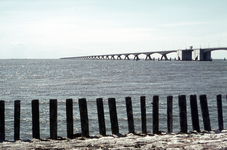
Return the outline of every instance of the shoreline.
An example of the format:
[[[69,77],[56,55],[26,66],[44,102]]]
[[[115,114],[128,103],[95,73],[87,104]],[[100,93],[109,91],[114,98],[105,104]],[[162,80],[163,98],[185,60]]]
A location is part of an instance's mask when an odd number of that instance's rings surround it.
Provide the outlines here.
[[[209,132],[208,131],[198,132],[190,132],[186,134],[180,133],[175,133],[167,134],[163,132],[162,134],[146,134],[148,135],[140,134],[134,134],[130,133],[126,134],[111,135],[103,136],[99,135],[88,138],[79,137],[72,139],[65,138],[61,138],[57,140],[47,139],[33,139],[29,140],[7,141],[2,141],[0,144],[0,150],[9,149],[28,149],[26,150],[35,149],[94,149],[168,149],[166,150],[175,149],[198,149],[196,150],[203,149],[227,149],[227,130],[223,130],[221,131],[217,130],[213,130]]]

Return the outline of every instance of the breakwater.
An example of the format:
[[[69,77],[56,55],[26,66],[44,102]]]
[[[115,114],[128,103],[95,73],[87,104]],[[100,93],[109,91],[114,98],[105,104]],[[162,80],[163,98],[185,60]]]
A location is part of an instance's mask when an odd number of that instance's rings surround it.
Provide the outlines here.
[[[141,123],[142,131],[135,131],[131,97],[126,97],[125,100],[129,133],[141,132],[147,134],[146,104],[146,99],[145,95],[140,97],[141,119]],[[89,137],[89,119],[87,107],[87,102],[85,98],[83,98],[78,100],[80,117],[81,129],[81,137]],[[179,118],[179,122],[180,126],[179,132],[184,133],[188,133],[188,124],[187,113],[188,111],[186,105],[186,95],[178,95]],[[57,139],[58,136],[57,131],[57,99],[50,99],[49,104],[49,115],[50,139]],[[33,138],[40,139],[39,100],[32,100],[31,104],[32,118],[32,132]],[[116,107],[116,102],[115,98],[108,98],[110,122],[112,134],[119,134],[120,132],[118,122],[118,115]],[[207,95],[200,95],[199,100],[201,111],[204,128],[207,131],[211,131],[210,118],[208,107],[207,99]],[[73,125],[74,122],[73,117],[73,99],[66,99],[66,111],[67,133],[67,137],[73,138],[74,134]],[[199,119],[197,101],[197,95],[190,95],[190,105],[191,117],[193,129],[199,132],[201,131],[199,123]],[[152,110],[153,134],[160,134],[159,127],[159,96],[154,94],[152,104]],[[104,113],[103,104],[103,99],[101,98],[96,99],[98,119],[99,130],[99,134],[106,135],[106,129]],[[21,103],[19,99],[14,102],[14,140],[20,140],[20,111]],[[167,104],[166,108],[167,112],[167,127],[166,132],[171,133],[173,130],[173,97],[168,95],[167,100]],[[0,101],[0,140],[4,141],[6,136],[5,133],[5,106],[5,101]],[[222,100],[222,95],[217,95],[216,99],[217,103],[218,119],[218,125],[220,131],[224,129],[223,121]]]

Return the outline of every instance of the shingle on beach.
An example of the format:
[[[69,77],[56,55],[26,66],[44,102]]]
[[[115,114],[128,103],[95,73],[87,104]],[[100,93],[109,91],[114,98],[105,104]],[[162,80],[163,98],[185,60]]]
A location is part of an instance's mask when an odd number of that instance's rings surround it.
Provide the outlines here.
[[[20,141],[22,140],[14,141],[3,141],[0,145],[0,150],[9,149],[28,149],[26,150],[35,149],[165,149],[169,150],[174,149],[194,149],[198,150],[203,149],[227,149],[227,130],[220,131],[216,130],[214,131],[204,131],[199,133],[195,132],[191,132],[187,134],[175,133],[168,134],[164,133],[158,135],[156,134],[149,134],[145,135],[141,134],[124,134],[103,136],[99,135],[100,136],[93,136],[89,138],[84,138],[80,137],[73,139],[68,139],[66,138],[62,140],[40,139],[42,140],[35,139]]]

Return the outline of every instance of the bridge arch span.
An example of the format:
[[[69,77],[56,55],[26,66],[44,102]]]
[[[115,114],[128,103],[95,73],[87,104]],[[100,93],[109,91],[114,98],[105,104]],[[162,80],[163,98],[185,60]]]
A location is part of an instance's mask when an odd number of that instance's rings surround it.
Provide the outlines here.
[[[136,60],[145,59],[147,55],[143,53],[139,53],[135,55],[134,56],[134,60]]]
[[[211,53],[212,59],[221,58],[222,56],[222,59],[227,59],[227,49],[223,49],[225,50],[215,50],[211,51]],[[221,55],[220,56],[220,54],[221,54]]]
[[[154,53],[147,53],[146,56],[145,60],[155,60],[155,58],[159,58],[163,55],[157,52],[152,52]]]
[[[225,50],[223,51],[227,50],[227,48],[225,47],[221,47],[219,48],[211,48],[205,49],[203,50],[207,52],[208,51],[212,51]]]

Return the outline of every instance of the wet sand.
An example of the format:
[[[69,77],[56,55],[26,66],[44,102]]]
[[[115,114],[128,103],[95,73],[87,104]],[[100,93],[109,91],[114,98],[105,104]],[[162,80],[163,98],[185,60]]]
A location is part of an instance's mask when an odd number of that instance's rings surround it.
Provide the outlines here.
[[[188,134],[173,133],[169,134],[163,133],[159,135],[153,134],[149,134],[145,135],[141,134],[125,134],[102,136],[95,136],[88,138],[84,138],[80,137],[73,139],[61,138],[58,140],[43,139],[39,140],[37,139],[33,139],[25,141],[17,140],[19,141],[4,141],[0,143],[0,150],[9,149],[29,149],[27,150],[34,149],[154,149],[159,150],[165,149],[169,150],[174,149],[194,149],[198,150],[203,149],[208,149],[212,150],[219,149],[227,149],[227,130],[220,131],[216,130],[217,131],[209,131],[211,132],[204,131],[200,133],[195,132],[191,132]]]

